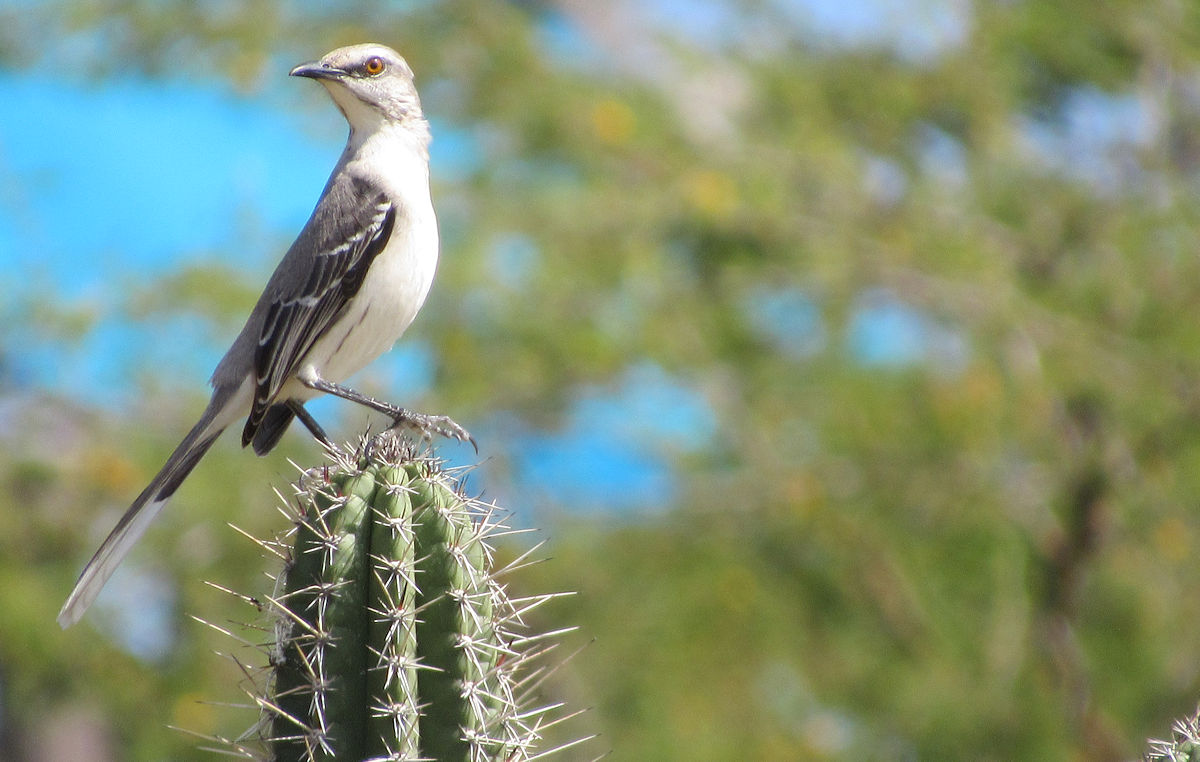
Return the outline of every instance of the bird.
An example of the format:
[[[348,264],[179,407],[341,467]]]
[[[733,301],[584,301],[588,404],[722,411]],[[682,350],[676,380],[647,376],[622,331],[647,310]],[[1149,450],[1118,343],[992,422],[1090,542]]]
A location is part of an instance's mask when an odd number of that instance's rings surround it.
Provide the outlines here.
[[[394,49],[375,42],[336,48],[318,60],[295,66],[289,75],[311,79],[323,85],[349,125],[348,139],[312,214],[272,274],[244,326],[211,375],[212,396],[203,413],[146,488],[136,498],[79,575],[56,620],[64,629],[78,622],[125,556],[225,429],[245,418],[240,440],[260,457],[273,449],[293,420],[298,418],[320,442],[332,447],[328,436],[302,405],[322,393],[341,397],[391,416],[394,426],[414,427],[427,438],[436,434],[476,444],[468,432],[448,417],[422,414],[372,398],[341,384],[392,346],[413,321],[430,290],[439,256],[438,228],[429,187],[429,147],[431,136],[408,63]]]

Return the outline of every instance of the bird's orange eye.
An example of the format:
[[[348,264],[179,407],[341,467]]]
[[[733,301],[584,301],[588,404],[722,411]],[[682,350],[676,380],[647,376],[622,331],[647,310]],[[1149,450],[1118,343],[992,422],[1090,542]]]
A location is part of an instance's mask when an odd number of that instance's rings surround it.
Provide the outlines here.
[[[365,64],[364,68],[367,74],[374,76],[379,74],[384,70],[385,66],[384,61],[379,57],[371,57]]]

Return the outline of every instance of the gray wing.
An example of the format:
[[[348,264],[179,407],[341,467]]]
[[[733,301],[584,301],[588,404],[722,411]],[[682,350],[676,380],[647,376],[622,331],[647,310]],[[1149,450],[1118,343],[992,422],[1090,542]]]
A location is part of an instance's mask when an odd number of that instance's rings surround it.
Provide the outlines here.
[[[269,299],[254,350],[255,396],[242,436],[243,445],[251,442],[282,386],[292,377],[315,342],[337,321],[349,300],[357,293],[373,260],[386,246],[392,231],[397,210],[386,194],[358,177],[340,186],[331,186],[277,272],[279,283],[268,285]]]

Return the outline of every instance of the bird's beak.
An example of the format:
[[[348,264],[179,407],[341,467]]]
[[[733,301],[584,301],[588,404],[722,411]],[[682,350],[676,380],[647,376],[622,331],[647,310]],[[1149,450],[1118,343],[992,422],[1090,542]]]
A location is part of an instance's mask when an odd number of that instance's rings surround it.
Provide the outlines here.
[[[346,72],[323,63],[319,61],[315,61],[302,64],[297,66],[290,71],[290,76],[297,76],[315,79],[338,80],[346,76]]]

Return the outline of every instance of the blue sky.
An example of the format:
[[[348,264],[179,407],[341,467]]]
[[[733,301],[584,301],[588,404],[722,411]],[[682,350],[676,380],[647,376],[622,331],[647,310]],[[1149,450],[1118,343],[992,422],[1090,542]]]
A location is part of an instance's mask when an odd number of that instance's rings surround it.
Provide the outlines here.
[[[190,261],[223,255],[234,265],[236,257],[261,257],[260,267],[267,264],[266,240],[242,241],[243,234],[257,230],[272,234],[302,225],[337,150],[330,140],[319,140],[299,117],[234,96],[219,83],[185,83],[127,79],[97,83],[71,82],[37,72],[0,72],[0,86],[5,94],[0,123],[0,162],[22,182],[8,186],[2,209],[4,258],[13,257],[39,278],[51,279],[66,299],[84,298],[103,288],[114,270],[140,271],[151,277]],[[315,189],[311,194],[270,192],[279,188]]]

